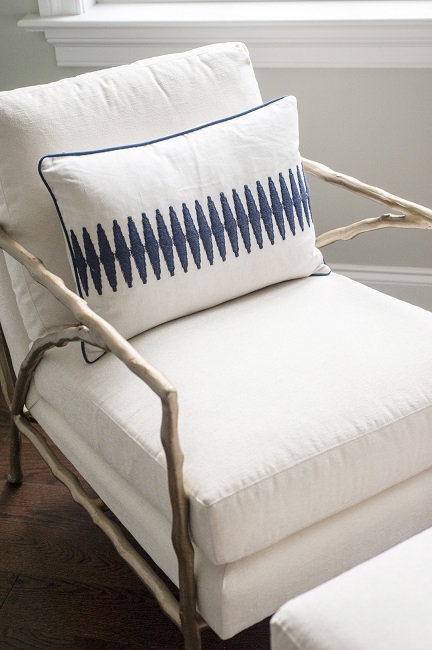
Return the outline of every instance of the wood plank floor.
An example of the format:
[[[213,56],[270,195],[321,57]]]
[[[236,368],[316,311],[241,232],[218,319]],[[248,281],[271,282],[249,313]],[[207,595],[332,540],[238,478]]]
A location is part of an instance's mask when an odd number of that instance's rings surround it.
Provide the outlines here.
[[[4,479],[8,466],[8,417],[4,402],[0,397],[0,557],[0,650],[94,650],[107,649],[179,650],[183,647],[181,633],[161,612],[157,604],[136,576],[117,555],[109,542],[81,507],[73,501],[67,489],[54,478],[31,444],[24,439],[23,452],[24,483],[19,487],[9,486]],[[222,641],[208,629],[203,634],[203,648],[210,650],[269,650],[269,624],[267,620],[227,641]]]

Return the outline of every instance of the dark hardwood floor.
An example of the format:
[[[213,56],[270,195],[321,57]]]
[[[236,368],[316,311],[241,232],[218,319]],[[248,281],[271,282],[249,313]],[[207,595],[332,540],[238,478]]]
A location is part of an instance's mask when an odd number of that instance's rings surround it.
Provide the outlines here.
[[[124,648],[154,650],[179,650],[183,647],[181,634],[160,610],[157,604],[137,577],[117,555],[109,542],[81,507],[73,501],[67,489],[52,476],[51,472],[28,441],[23,441],[24,483],[19,487],[9,486],[4,479],[8,466],[8,416],[2,397],[0,397],[0,568],[0,649],[39,650],[112,650]],[[227,641],[222,641],[210,630],[203,632],[203,648],[211,650],[269,650],[269,624],[267,620]]]

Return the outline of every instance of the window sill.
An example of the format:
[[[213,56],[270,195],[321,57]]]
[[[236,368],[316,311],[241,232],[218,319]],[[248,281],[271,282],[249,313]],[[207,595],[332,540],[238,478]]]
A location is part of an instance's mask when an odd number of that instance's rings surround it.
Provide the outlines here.
[[[79,15],[46,17],[27,15],[17,24],[28,31],[44,32],[47,41],[55,47],[58,66],[87,66],[104,67],[127,63],[143,58],[184,50],[214,42],[242,41],[247,44],[255,68],[432,68],[432,1],[358,1],[342,2],[321,0],[313,2],[193,2],[187,3],[95,4]]]

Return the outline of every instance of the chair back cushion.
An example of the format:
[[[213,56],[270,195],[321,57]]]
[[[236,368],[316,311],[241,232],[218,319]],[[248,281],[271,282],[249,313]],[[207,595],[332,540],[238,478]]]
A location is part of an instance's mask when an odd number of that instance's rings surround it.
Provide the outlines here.
[[[315,247],[315,235],[306,180],[303,173],[299,151],[297,108],[295,97],[284,97],[239,114],[160,139],[131,146],[45,156],[40,163],[41,175],[56,205],[64,230],[79,292],[95,310],[128,338],[162,323],[221,303],[272,284],[317,273],[328,274],[321,254]]]
[[[28,352],[30,343],[18,308],[15,294],[13,290],[6,264],[5,255],[0,249],[0,322],[10,355],[14,369],[16,374],[18,374],[19,368],[23,360]]]
[[[75,288],[62,231],[55,207],[38,174],[38,161],[43,155],[59,152],[114,147],[160,137],[251,108],[262,101],[246,48],[243,44],[230,43],[209,46],[181,54],[169,55],[114,68],[90,73],[44,85],[8,91],[0,94],[0,224],[19,242],[42,260],[50,270],[62,277],[69,288]],[[30,339],[34,340],[53,328],[73,323],[70,313],[42,287],[32,280],[19,264],[7,256],[7,265],[24,325]]]

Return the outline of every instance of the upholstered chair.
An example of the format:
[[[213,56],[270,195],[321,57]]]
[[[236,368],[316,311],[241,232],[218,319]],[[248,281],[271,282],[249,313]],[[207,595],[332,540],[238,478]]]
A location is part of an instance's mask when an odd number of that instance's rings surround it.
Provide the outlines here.
[[[21,483],[20,435],[26,435],[150,589],[173,622],[183,629],[186,648],[200,648],[200,629],[207,624],[224,640],[274,613],[282,603],[432,525],[432,314],[331,272],[320,251],[328,243],[387,226],[432,228],[432,211],[300,157],[296,100],[286,96],[264,104],[244,45],[228,43],[157,58],[52,83],[0,93],[0,295],[2,388],[11,411],[11,483]],[[310,194],[306,175],[310,173],[383,204],[387,214],[314,238],[320,211]],[[171,581],[180,586],[180,603],[104,513],[105,504]],[[90,498],[71,473],[53,455],[35,420],[101,498]]]

